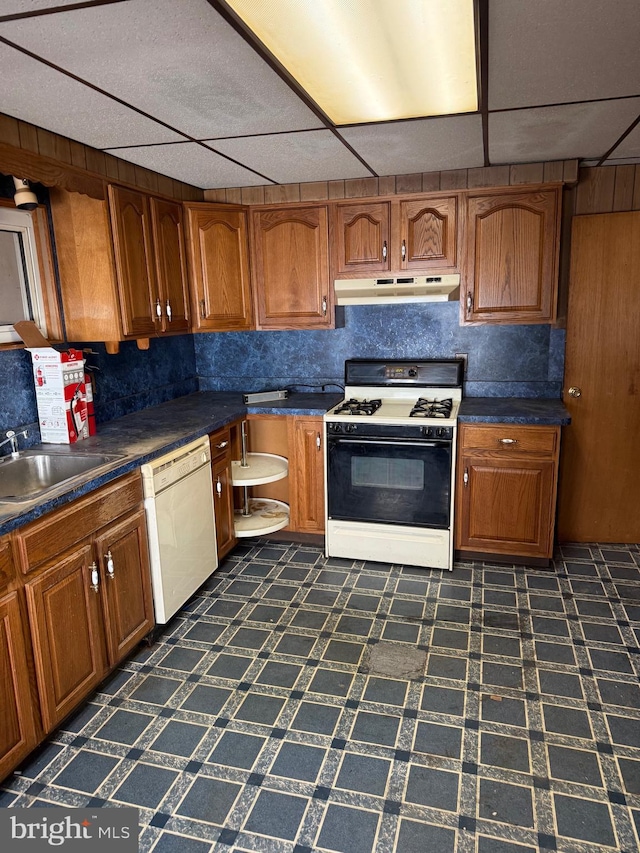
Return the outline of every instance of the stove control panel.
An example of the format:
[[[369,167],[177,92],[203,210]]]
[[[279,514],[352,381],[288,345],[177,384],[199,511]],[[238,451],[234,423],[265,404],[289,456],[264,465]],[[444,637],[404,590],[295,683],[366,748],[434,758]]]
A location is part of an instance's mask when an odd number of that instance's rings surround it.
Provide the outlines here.
[[[342,422],[328,421],[325,426],[329,438],[335,436],[336,440],[342,435],[354,435],[363,440],[374,438],[409,440],[433,440],[445,442],[453,441],[455,428],[451,426],[421,425],[416,423],[408,424],[382,424],[368,421],[364,423]]]
[[[453,427],[431,426],[424,426],[421,428],[423,436],[429,438],[452,439],[453,435]]]

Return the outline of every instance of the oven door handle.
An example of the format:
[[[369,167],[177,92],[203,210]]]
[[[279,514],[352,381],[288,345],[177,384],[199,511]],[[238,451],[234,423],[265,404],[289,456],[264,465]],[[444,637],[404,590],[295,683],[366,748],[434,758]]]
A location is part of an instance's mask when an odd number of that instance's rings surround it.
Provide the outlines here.
[[[384,445],[411,447],[438,447],[451,445],[451,441],[411,441],[399,439],[390,439],[386,440],[382,439],[358,438],[332,438],[329,443],[338,444],[361,444]]]

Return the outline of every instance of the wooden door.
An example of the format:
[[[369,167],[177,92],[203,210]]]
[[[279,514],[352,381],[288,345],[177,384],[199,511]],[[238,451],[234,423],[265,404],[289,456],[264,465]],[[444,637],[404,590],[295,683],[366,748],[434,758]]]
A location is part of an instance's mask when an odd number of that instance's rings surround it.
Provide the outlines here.
[[[102,678],[106,672],[99,588],[92,577],[92,547],[85,543],[25,585],[44,731],[51,731],[86,695]]]
[[[390,204],[386,202],[374,203],[336,204],[333,213],[333,239],[335,271],[337,275],[352,274],[363,275],[388,271],[391,267],[390,224]]]
[[[4,778],[22,758],[36,746],[38,740],[34,716],[33,699],[30,688],[27,649],[23,632],[23,616],[18,597],[19,593],[15,591],[0,598],[0,779]]]
[[[258,310],[258,327],[266,329],[328,328],[334,325],[329,276],[328,235],[328,214],[326,206],[311,206],[252,210],[253,263]]]
[[[432,270],[445,271],[458,269],[457,238],[457,196],[438,198],[427,198],[400,202],[399,267],[403,270],[428,271]]]
[[[555,463],[550,460],[527,459],[523,457],[501,458],[486,458],[462,455],[460,459],[460,478],[458,487],[459,509],[457,516],[456,547],[460,549],[482,552],[547,558],[551,556],[553,544],[553,510],[555,503]]]
[[[153,251],[148,197],[142,193],[116,186],[109,185],[109,197],[118,284],[120,294],[122,322],[125,335],[148,336],[160,328],[159,319],[156,314],[157,292],[156,276],[153,260]]]
[[[467,230],[463,285],[463,322],[547,323],[555,319],[558,269],[560,190],[553,189],[536,192],[496,192],[468,197],[466,223]]]
[[[187,277],[182,205],[151,196],[150,205],[158,286],[158,297],[161,316],[161,326],[163,332],[188,332],[190,327],[189,318],[189,301]]]
[[[292,421],[293,441],[293,460],[290,466],[291,490],[291,528],[298,531],[318,533],[324,532],[325,526],[324,493],[323,424],[322,418],[294,417]]]
[[[97,537],[95,542],[96,560],[100,568],[105,630],[110,667],[124,658],[153,627],[154,617],[144,510],[140,510],[111,526]]]
[[[250,283],[247,214],[245,210],[202,204],[187,205],[189,258],[194,296],[193,303],[193,330],[202,331],[246,330],[254,328],[254,322]]]
[[[640,212],[576,216],[573,221],[563,400],[571,415],[572,424],[564,429],[560,474],[558,533],[559,541],[637,543],[640,539],[640,440],[640,335],[637,328],[640,311]],[[580,397],[571,397],[570,388],[580,388]]]

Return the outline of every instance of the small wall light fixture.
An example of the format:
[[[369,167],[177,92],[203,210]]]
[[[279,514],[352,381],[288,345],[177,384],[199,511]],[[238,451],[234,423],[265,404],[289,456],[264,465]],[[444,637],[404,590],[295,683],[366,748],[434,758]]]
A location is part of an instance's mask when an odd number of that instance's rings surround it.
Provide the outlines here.
[[[14,200],[15,204],[18,209],[28,211],[33,210],[38,207],[38,201],[36,195],[32,192],[28,179],[13,177],[15,188]]]

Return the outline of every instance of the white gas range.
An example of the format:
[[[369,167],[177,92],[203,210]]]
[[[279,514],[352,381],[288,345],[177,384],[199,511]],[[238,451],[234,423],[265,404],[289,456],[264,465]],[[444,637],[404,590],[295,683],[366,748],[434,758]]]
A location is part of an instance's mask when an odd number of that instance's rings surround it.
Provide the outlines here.
[[[390,361],[359,359],[345,362],[345,400],[325,414],[326,555],[451,570],[453,563],[453,535],[452,531],[457,423],[457,415],[461,400],[464,363],[461,359],[435,360],[400,360]]]

